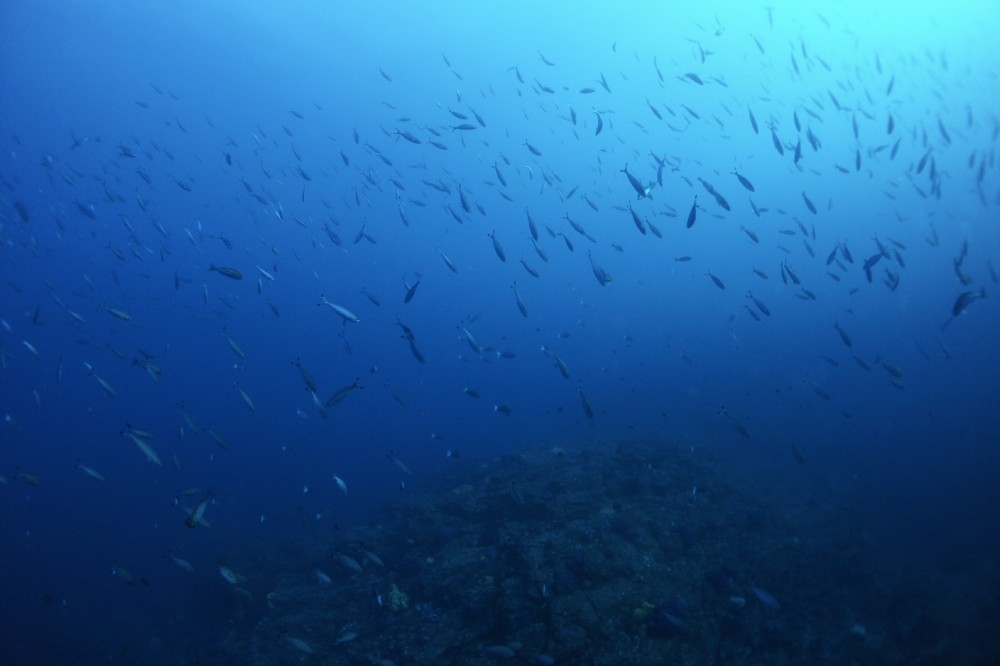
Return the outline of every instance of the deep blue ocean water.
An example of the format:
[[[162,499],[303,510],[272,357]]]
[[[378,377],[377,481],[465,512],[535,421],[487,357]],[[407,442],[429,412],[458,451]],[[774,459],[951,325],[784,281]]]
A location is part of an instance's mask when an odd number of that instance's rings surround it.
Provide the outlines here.
[[[963,2],[962,10],[869,8],[862,3],[631,5],[428,3],[92,2],[7,2],[0,11],[0,318],[0,507],[1,663],[127,662],[127,649],[202,630],[188,610],[228,586],[217,570],[230,552],[365,522],[380,506],[459,455],[484,458],[523,447],[607,438],[660,438],[724,460],[734,474],[780,487],[792,475],[817,474],[870,522],[873,541],[891,557],[928,563],[943,553],[997,561],[1000,366],[998,109],[997,6]],[[184,524],[189,511],[205,498],[207,527]],[[356,381],[360,386],[322,414],[319,406]],[[131,429],[160,456],[152,464],[127,432]],[[350,310],[360,322],[345,321],[324,299]],[[295,362],[315,379],[314,398]]]

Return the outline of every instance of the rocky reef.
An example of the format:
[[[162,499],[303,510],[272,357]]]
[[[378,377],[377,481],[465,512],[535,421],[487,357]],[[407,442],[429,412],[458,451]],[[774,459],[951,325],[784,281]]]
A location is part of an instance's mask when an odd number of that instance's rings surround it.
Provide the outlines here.
[[[855,512],[841,503],[788,492],[755,492],[752,484],[735,482],[716,465],[685,450],[655,442],[598,442],[532,449],[490,460],[461,460],[414,487],[387,508],[378,523],[347,531],[332,542],[313,542],[258,552],[250,567],[275,582],[253,615],[224,645],[225,657],[240,664],[493,664],[499,661],[533,664],[765,664],[978,663],[1000,649],[980,622],[969,623],[966,599],[943,592],[954,587],[953,580],[922,578],[921,587],[877,558]],[[981,595],[980,603],[996,612],[996,598]]]

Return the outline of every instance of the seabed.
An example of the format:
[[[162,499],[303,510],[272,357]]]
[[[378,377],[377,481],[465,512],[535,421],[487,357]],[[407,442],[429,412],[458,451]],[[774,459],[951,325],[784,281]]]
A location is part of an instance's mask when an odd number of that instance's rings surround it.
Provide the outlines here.
[[[375,524],[338,533],[331,540],[284,543],[235,555],[231,565],[248,579],[253,598],[238,599],[228,635],[188,663],[259,665],[292,664],[583,664],[605,665],[646,664],[989,664],[1000,655],[998,579],[995,563],[955,572],[909,569],[880,556],[857,511],[817,493],[768,489],[760,492],[703,456],[655,442],[592,442],[527,450],[486,461],[459,459],[388,506]],[[328,584],[318,580],[317,568],[330,576]],[[342,556],[360,565],[359,573]]]

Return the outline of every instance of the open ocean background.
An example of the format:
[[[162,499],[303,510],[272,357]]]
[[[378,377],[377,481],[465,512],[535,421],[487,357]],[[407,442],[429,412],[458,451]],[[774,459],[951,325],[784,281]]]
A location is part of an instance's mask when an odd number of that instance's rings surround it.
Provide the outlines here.
[[[714,459],[732,476],[775,488],[816,483],[864,518],[873,548],[914,572],[1000,566],[1000,298],[998,5],[990,2],[900,7],[895,3],[649,3],[107,2],[13,0],[0,7],[0,415],[0,600],[0,663],[154,663],[157,645],[219,641],[233,602],[219,566],[263,543],[311,539],[372,520],[379,508],[451,462],[555,443],[653,438]],[[207,497],[204,527],[184,524],[191,508]],[[131,427],[161,458],[154,465],[127,433]],[[357,381],[360,386],[322,413],[318,406]],[[622,170],[625,166],[650,193],[640,199]],[[350,323],[321,302],[325,298],[358,316]],[[212,265],[239,270],[240,281],[209,270]],[[315,400],[296,362],[315,379]]]

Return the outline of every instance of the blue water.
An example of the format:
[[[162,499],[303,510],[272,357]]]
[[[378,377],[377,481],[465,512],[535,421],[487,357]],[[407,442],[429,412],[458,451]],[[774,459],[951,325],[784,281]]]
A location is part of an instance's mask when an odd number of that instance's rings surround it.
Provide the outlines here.
[[[931,558],[944,551],[997,560],[1000,307],[996,295],[1000,263],[996,6],[964,4],[962,13],[862,9],[862,3],[810,3],[809,8],[700,3],[685,7],[514,3],[488,7],[463,3],[111,3],[14,1],[0,9],[0,237],[2,241],[0,499],[3,663],[92,663],[128,657],[125,647],[202,632],[226,557],[263,543],[365,523],[379,507],[449,462],[446,451],[484,458],[523,447],[607,438],[656,437],[724,460],[734,474],[777,485],[805,470],[821,477],[870,522],[877,547],[902,558]],[[322,417],[294,364],[297,358],[315,379],[320,403],[357,379],[362,386]],[[163,465],[151,464],[126,434],[129,425],[146,431]],[[184,512],[210,493],[205,526],[186,527]],[[621,169],[651,184],[663,159],[662,179],[640,200]],[[988,294],[952,317],[960,293]],[[531,245],[527,212],[537,225],[545,262]],[[663,234],[639,233],[628,206]],[[351,310],[361,323],[345,322],[321,297]],[[417,361],[398,321],[410,328],[426,363]],[[712,184],[732,208],[722,208],[698,179]],[[211,265],[236,268],[242,281],[209,270]],[[601,285],[587,255],[614,279]],[[409,478],[387,457],[391,451],[415,473]],[[501,263],[488,236],[493,232],[507,255]],[[522,317],[511,288],[515,283],[528,312]],[[192,563],[192,574],[176,566],[169,553]],[[880,254],[869,282],[861,266]],[[133,359],[161,368],[158,381]],[[734,169],[753,183],[752,194],[732,174]],[[567,365],[566,378],[543,346]],[[697,196],[697,221],[684,224]]]

